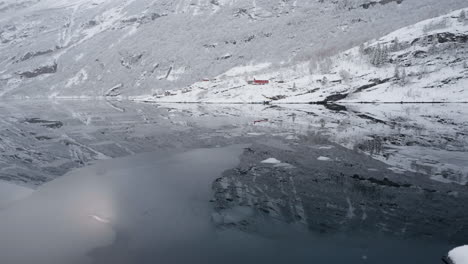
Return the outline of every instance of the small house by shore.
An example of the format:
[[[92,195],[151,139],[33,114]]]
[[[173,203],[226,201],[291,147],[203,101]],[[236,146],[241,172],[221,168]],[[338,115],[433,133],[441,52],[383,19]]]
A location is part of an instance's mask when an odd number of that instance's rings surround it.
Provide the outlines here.
[[[259,80],[255,79],[252,81],[248,81],[248,84],[257,85],[266,85],[270,83],[270,81],[268,80]]]

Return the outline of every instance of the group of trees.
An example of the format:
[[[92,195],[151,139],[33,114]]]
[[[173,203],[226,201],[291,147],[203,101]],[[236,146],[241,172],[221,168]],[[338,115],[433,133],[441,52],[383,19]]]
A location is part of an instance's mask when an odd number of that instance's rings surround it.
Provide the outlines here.
[[[394,77],[401,86],[404,86],[407,82],[407,75],[405,67],[401,68],[397,61],[395,66],[394,73]],[[398,38],[396,36],[390,47],[390,49],[392,52],[396,52],[401,50],[404,49],[404,44],[400,42]]]
[[[330,73],[332,68],[333,68],[333,62],[331,58],[330,57],[326,57],[321,59],[317,58],[311,59],[308,66],[309,72],[310,74],[314,74],[318,72],[317,71],[322,74],[328,74]]]
[[[360,47],[360,53],[368,58],[369,62],[373,65],[377,67],[381,67],[390,61],[390,57],[389,52],[396,52],[404,49],[404,43],[401,43],[397,37],[392,41],[392,43],[388,45],[379,43],[377,46],[371,47],[366,47],[364,43]],[[394,70],[394,77],[397,81],[397,83],[403,86],[407,84],[408,76],[405,68],[396,63]]]
[[[407,47],[408,44],[404,45],[406,44],[401,42],[400,41],[398,38],[399,37],[395,37],[395,38],[392,43],[390,49],[393,52],[397,52]]]
[[[391,44],[380,44],[380,43],[376,46],[372,47],[368,47],[367,48],[365,44],[361,44],[359,49],[360,53],[368,58],[370,63],[375,66],[379,67],[383,65],[389,61],[389,52],[396,52],[401,50],[404,48],[404,44],[399,42],[399,38],[395,37]]]
[[[360,53],[368,58],[370,63],[375,66],[379,67],[385,64],[388,60],[389,54],[389,50],[387,46],[388,45],[383,45],[379,43],[376,47],[366,47],[365,44],[361,44],[359,48]]]
[[[331,70],[333,66],[333,62],[331,58],[329,57],[326,58],[319,62],[318,66],[320,71],[322,74],[326,74],[330,73]]]
[[[397,64],[395,67],[394,73],[394,77],[401,86],[404,86],[407,82],[407,76],[406,69],[404,68],[400,69],[402,68]]]
[[[378,44],[376,48],[374,48],[371,54],[370,59],[370,63],[375,66],[378,67],[382,66],[383,65],[388,62],[389,52],[387,45],[384,45]]]

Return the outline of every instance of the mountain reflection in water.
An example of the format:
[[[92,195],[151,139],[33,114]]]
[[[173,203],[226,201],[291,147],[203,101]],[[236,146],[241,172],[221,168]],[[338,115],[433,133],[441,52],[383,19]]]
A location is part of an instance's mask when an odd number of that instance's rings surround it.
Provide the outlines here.
[[[452,105],[355,105],[328,109],[322,106],[280,106],[155,105],[126,102],[69,102],[11,103],[1,105],[0,144],[3,152],[0,158],[0,180],[39,189],[26,199],[14,202],[0,212],[0,259],[9,263],[136,263],[212,263],[216,262],[239,263],[310,263],[314,261],[332,263],[439,263],[441,256],[468,237],[467,178],[468,116],[464,107]]]

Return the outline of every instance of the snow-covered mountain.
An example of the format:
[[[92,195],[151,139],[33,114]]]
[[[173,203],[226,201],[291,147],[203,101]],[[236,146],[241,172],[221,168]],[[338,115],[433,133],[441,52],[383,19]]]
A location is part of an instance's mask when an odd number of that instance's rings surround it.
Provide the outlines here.
[[[329,58],[315,58],[307,62],[272,70],[270,64],[260,64],[234,68],[213,80],[197,83],[177,93],[171,92],[159,97],[156,101],[183,102],[227,102],[231,103],[246,102],[306,103],[313,102],[440,102],[468,102],[468,17],[468,9],[462,9],[436,18],[430,19],[396,31],[370,43],[366,43]],[[255,78],[271,81],[266,85],[249,84],[248,81]]]
[[[168,90],[183,89],[203,79],[212,79],[223,74],[235,74],[255,67],[241,68],[247,65],[257,65],[272,70],[326,58],[402,27],[458,9],[466,7],[466,0],[374,0],[321,1],[299,0],[133,0],[2,0],[0,4],[0,97],[41,98],[48,97],[151,96]],[[284,76],[285,81],[293,76]]]

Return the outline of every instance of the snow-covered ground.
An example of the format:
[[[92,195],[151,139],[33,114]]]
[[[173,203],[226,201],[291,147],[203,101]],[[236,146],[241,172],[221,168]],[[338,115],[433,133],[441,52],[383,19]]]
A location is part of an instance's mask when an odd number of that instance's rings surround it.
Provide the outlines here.
[[[449,255],[450,260],[455,264],[467,264],[468,262],[468,246],[463,246],[454,249],[450,251],[448,257]]]
[[[297,95],[301,92],[288,91],[296,83],[297,90],[308,91],[320,87],[310,75],[309,64],[315,64],[359,44],[382,36],[394,30],[462,8],[466,8],[466,0],[386,0],[320,1],[300,0],[294,1],[248,0],[217,1],[203,0],[40,0],[19,0],[15,1],[0,1],[0,97],[17,98],[77,98],[154,96],[176,89],[182,90],[190,86],[204,88],[199,82],[204,79],[217,80],[207,85],[211,88],[232,88],[244,84],[246,78],[267,77],[275,81],[287,81],[282,84],[270,85],[271,93],[265,92],[265,96],[286,95]],[[262,94],[256,93],[252,99],[247,91],[258,89],[250,87],[237,92],[248,95],[240,99],[234,91],[206,98],[197,92],[202,99],[211,100],[264,101]],[[384,75],[385,67],[381,69],[367,69],[364,64],[354,61],[341,66],[354,68],[357,62],[359,72],[376,71],[375,75]],[[313,100],[316,96],[309,95],[296,99],[302,101]],[[352,70],[350,74],[354,81],[360,78]],[[333,70],[328,74],[331,79],[338,75]],[[364,78],[360,82],[367,83],[368,79]]]
[[[267,102],[276,104],[322,102],[427,102],[468,102],[468,43],[468,19],[461,14],[468,13],[468,9],[462,9],[437,18],[427,20],[391,33],[378,40],[366,43],[330,58],[314,59],[308,62],[285,67],[275,70],[264,69],[267,64],[249,65],[235,68],[210,80],[199,82],[181,90],[149,97],[136,97],[135,100],[146,100],[160,102],[188,102],[225,103],[258,103]],[[255,78],[269,80],[271,84],[259,85],[247,84]]]

